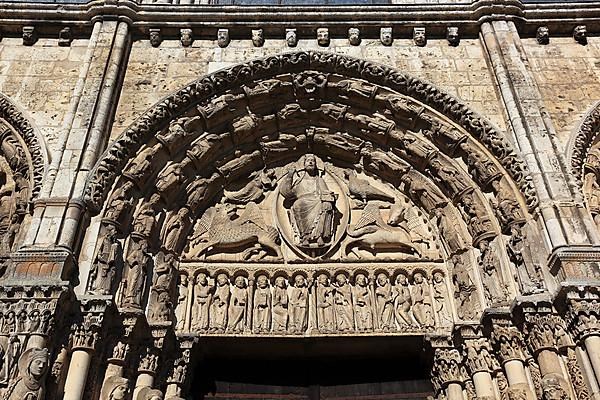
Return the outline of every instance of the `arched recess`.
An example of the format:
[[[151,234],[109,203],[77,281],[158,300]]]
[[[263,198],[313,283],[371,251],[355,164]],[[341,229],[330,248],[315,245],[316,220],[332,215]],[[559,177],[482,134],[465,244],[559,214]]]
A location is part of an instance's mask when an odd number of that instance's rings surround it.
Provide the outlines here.
[[[145,310],[151,323],[173,322],[178,332],[189,334],[234,334],[241,330],[260,335],[289,334],[374,331],[413,334],[450,330],[453,322],[478,320],[484,307],[507,305],[512,295],[544,291],[539,262],[524,244],[533,242],[529,222],[537,201],[524,163],[494,127],[451,96],[422,81],[385,66],[345,56],[316,52],[296,52],[253,61],[210,74],[169,96],[146,112],[106,151],[87,181],[86,200],[90,209],[102,216],[86,291],[90,294],[115,295],[124,308]],[[310,305],[331,286],[355,300],[362,292],[369,307],[370,322],[365,327],[353,311],[350,326],[340,326],[344,319],[336,318],[335,324]],[[250,303],[242,325],[202,318],[191,297],[245,299]],[[283,327],[272,304],[277,295],[306,297],[308,315],[286,314]],[[390,290],[421,298],[402,315],[390,316],[380,294]],[[262,320],[253,304],[261,293],[269,299],[269,316]],[[321,189],[317,198],[310,187],[295,190],[305,178]],[[310,199],[293,209],[296,200],[306,194]],[[212,308],[212,314],[238,312]],[[514,272],[519,276],[519,287],[511,283]],[[311,165],[312,155],[316,155],[316,172]]]
[[[47,162],[47,155],[43,141],[30,121],[17,106],[7,97],[0,93],[0,250],[0,256],[6,256],[17,248],[22,239],[25,230],[20,227],[27,225],[31,217],[32,207],[32,201],[39,195]]]

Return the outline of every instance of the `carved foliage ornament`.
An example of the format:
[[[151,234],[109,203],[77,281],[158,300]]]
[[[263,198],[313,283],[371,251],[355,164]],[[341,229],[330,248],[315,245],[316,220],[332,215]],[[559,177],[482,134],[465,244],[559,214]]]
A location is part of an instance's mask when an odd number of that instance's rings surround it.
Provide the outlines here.
[[[384,86],[425,103],[450,118],[463,127],[495,154],[506,169],[517,183],[531,210],[538,204],[533,186],[524,163],[518,160],[513,149],[498,131],[488,122],[476,114],[458,100],[428,84],[404,74],[389,67],[342,55],[310,51],[278,55],[237,65],[228,69],[218,71],[204,77],[173,94],[157,104],[130,126],[113,145],[108,149],[95,167],[86,184],[85,199],[92,210],[99,211],[112,182],[128,160],[138,151],[142,144],[147,142],[175,116],[180,115],[190,107],[202,101],[231,89],[245,85],[251,82],[284,73],[292,73],[311,69],[325,73],[342,73],[348,77],[364,79],[372,83]]]

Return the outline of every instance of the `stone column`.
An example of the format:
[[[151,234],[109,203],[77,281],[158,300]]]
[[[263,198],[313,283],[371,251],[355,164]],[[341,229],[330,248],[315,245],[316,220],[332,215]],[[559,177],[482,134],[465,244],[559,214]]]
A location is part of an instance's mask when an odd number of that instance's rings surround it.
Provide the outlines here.
[[[64,390],[63,400],[79,400],[83,399],[92,356],[95,350],[98,341],[102,335],[104,316],[109,304],[111,304],[110,297],[100,296],[97,297],[81,299],[81,319],[74,322],[71,334],[71,346],[72,352],[68,371],[65,383]]]
[[[491,346],[486,338],[473,338],[465,340],[464,345],[465,363],[473,381],[477,397],[481,399],[495,399],[496,395],[491,373],[496,368],[498,363],[494,357]]]
[[[508,393],[518,394],[523,398],[530,400],[536,399],[529,384],[524,363],[525,358],[524,353],[524,345],[523,340],[519,331],[516,327],[509,325],[507,321],[492,323],[492,330],[491,339],[493,345],[496,349],[506,376],[508,383]]]
[[[104,377],[103,383],[105,383],[110,376],[116,376],[123,377],[123,371],[125,364],[130,348],[129,344],[119,340],[114,344],[112,355],[107,360],[107,365]]]
[[[465,378],[462,366],[462,358],[458,350],[453,348],[435,348],[434,363],[432,371],[432,380],[435,390],[440,393],[445,393],[447,400],[464,400],[463,391],[463,386]]]

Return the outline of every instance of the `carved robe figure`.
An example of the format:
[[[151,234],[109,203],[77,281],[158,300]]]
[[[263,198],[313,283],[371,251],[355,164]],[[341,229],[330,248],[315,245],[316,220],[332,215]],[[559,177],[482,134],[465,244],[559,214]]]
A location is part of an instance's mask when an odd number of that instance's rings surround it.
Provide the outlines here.
[[[210,330],[213,332],[224,332],[227,325],[227,313],[230,297],[231,296],[228,277],[224,274],[219,274],[216,279],[217,284],[211,300],[210,315]]]
[[[375,290],[377,310],[377,315],[379,323],[379,328],[385,332],[394,328],[393,318],[394,314],[394,295],[392,286],[388,278],[385,274],[382,273],[377,276],[376,280],[377,286]]]
[[[462,319],[469,319],[474,318],[478,310],[479,306],[475,293],[476,288],[464,263],[460,256],[454,256],[452,259],[454,265],[453,276],[453,281],[455,288],[455,292],[454,296],[458,302],[458,316]]]
[[[180,241],[182,232],[184,232],[187,227],[189,223],[189,210],[186,206],[179,209],[177,213],[171,216],[166,224],[167,227],[164,236],[163,242],[163,246],[165,250],[173,252],[177,251],[177,248]]]
[[[452,321],[452,319],[448,302],[448,292],[446,284],[444,278],[444,276],[441,272],[437,271],[433,273],[433,287],[434,309],[437,316],[442,326],[448,326]]]
[[[273,332],[284,332],[287,330],[288,316],[288,301],[287,284],[285,278],[280,276],[275,279],[275,286],[273,291],[272,318]]]
[[[416,272],[413,277],[414,283],[412,295],[413,299],[413,313],[417,321],[421,326],[430,327],[434,325],[434,321],[432,311],[432,302],[430,292],[429,284],[421,272]]]
[[[503,280],[499,272],[500,265],[500,261],[495,250],[487,240],[481,240],[478,245],[479,246],[480,254],[478,258],[478,262],[482,275],[483,284],[486,291],[485,294],[488,301],[492,304],[500,303],[506,300],[506,291]]]
[[[256,282],[257,287],[254,293],[253,312],[253,327],[255,332],[260,333],[268,332],[270,328],[271,293],[267,276],[263,275],[259,275]]]
[[[370,331],[373,329],[372,310],[370,294],[368,287],[368,282],[366,276],[363,274],[357,274],[355,280],[355,284],[353,292],[353,298],[354,298],[356,329],[360,332]]]
[[[453,217],[452,213],[449,213],[447,209],[443,208],[436,208],[434,212],[436,218],[440,236],[445,242],[448,248],[448,252],[452,255],[466,250],[468,246],[461,234],[462,230],[458,218]]]
[[[125,182],[124,184],[116,188],[108,201],[108,205],[103,218],[109,220],[119,223],[124,223],[125,215],[129,210],[132,205],[132,197],[129,192],[133,185],[131,182]]]
[[[19,359],[18,364],[19,375],[16,379],[6,390],[3,399],[10,400],[44,400],[44,379],[49,367],[49,355],[47,349],[36,348],[32,348],[25,351]]]
[[[124,305],[132,307],[140,307],[146,281],[148,262],[149,258],[148,251],[148,243],[144,240],[130,244],[131,249],[127,258],[127,264],[129,268],[127,276],[127,282],[124,299]]]
[[[395,302],[395,308],[394,306],[396,320],[401,327],[412,326],[414,325],[410,312],[412,307],[413,301],[406,274],[401,273],[396,277],[395,293],[396,291]]]
[[[231,290],[231,296],[229,309],[228,330],[230,332],[240,333],[244,331],[246,312],[247,314],[248,294],[246,281],[243,276],[237,276],[234,281],[234,284]]]
[[[107,223],[104,227],[104,235],[100,243],[100,246],[96,253],[90,273],[91,283],[90,288],[90,292],[102,295],[107,295],[112,293],[117,269],[117,264],[122,256],[122,248],[116,237],[116,229],[114,225]]]
[[[353,313],[352,292],[350,284],[348,282],[347,277],[343,274],[338,274],[336,277],[336,288],[334,293],[335,313],[337,329],[339,331],[350,331],[354,329]]]
[[[319,331],[323,333],[332,332],[334,331],[334,314],[333,305],[334,291],[329,282],[327,275],[321,274],[317,279],[316,297],[317,299],[317,323]]]
[[[117,376],[112,376],[107,378],[102,387],[100,395],[100,400],[122,400],[126,399],[128,390],[128,386],[129,380],[125,378]]]
[[[294,333],[301,333],[306,330],[307,318],[308,296],[308,291],[306,279],[301,275],[297,275],[294,280],[294,286],[291,291],[289,302],[290,306],[290,330]]]
[[[304,173],[290,170],[282,180],[279,193],[290,203],[290,217],[296,233],[299,246],[308,247],[312,244],[321,247],[331,242],[333,232],[334,208],[337,195],[330,191],[324,180],[318,173],[316,157],[311,154],[307,154],[304,159]]]
[[[178,294],[177,303],[175,311],[176,321],[176,330],[179,331],[183,330],[185,326],[186,315],[186,311],[188,295],[188,276],[185,274],[180,274],[179,277],[178,290]]]
[[[513,225],[511,228],[511,237],[507,246],[508,253],[511,260],[514,264],[521,284],[521,290],[524,295],[532,294],[543,290],[543,284],[541,276],[540,265],[535,258],[534,253],[526,243],[526,238],[523,231],[525,229]]]

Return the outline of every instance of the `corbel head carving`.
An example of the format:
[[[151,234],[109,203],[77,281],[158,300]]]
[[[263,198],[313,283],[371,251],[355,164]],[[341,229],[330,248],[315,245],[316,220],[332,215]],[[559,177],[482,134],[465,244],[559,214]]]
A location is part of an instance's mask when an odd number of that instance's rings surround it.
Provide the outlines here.
[[[549,43],[549,31],[548,27],[544,26],[539,26],[536,32],[536,39],[538,43],[538,44],[545,45]]]
[[[160,29],[149,29],[149,38],[150,42],[153,47],[157,47],[161,44],[162,40],[161,31]]]
[[[391,46],[393,42],[393,40],[392,27],[382,27],[380,30],[380,40],[383,45],[387,46]]]
[[[360,29],[358,28],[349,28],[348,33],[348,39],[350,44],[354,46],[358,46],[361,42],[360,33]]]
[[[290,29],[286,29],[286,37],[285,37],[287,45],[290,47],[295,47],[297,44],[297,34],[296,29],[292,28],[288,28]]]
[[[217,42],[218,46],[222,48],[227,47],[230,42],[229,30],[227,29],[219,29],[217,33]]]
[[[413,40],[415,45],[420,47],[424,47],[425,46],[427,42],[426,35],[426,31],[424,27],[415,27],[413,30]]]
[[[587,27],[584,25],[580,25],[575,27],[573,33],[573,37],[575,41],[583,45],[587,44]]]
[[[319,46],[325,47],[329,46],[330,42],[330,39],[329,32],[328,28],[318,28],[317,31],[317,42]]]
[[[459,28],[455,26],[451,26],[453,27],[447,27],[446,34],[446,38],[450,46],[458,46],[460,39],[459,32]]]
[[[192,29],[188,28],[182,28],[184,29],[180,29],[180,41],[183,47],[189,47],[192,45],[193,41],[193,34]]]
[[[264,36],[263,29],[253,29],[252,32],[252,42],[255,47],[262,47],[264,44],[265,39]]]

